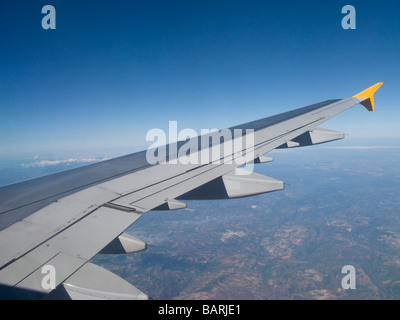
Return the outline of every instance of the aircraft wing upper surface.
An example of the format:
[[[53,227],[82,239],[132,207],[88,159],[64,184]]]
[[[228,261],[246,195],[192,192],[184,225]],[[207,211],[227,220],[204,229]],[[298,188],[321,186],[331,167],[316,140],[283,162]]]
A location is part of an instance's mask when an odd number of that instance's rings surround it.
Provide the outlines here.
[[[284,182],[238,168],[245,165],[269,161],[263,155],[277,148],[299,147],[327,142],[343,138],[343,133],[320,128],[320,124],[341,112],[361,102],[369,111],[374,110],[373,94],[383,83],[378,83],[370,88],[350,98],[330,100],[227,129],[223,132],[248,131],[237,139],[212,139],[216,134],[218,138],[222,131],[205,136],[207,144],[199,144],[203,136],[158,148],[158,154],[163,152],[168,155],[164,163],[149,164],[145,151],[83,167],[0,188],[0,298],[36,299],[45,297],[83,299],[147,299],[147,295],[114,274],[88,261],[98,253],[130,253],[144,250],[147,244],[123,232],[143,214],[151,210],[170,210],[186,208],[182,200],[199,199],[225,199],[243,197],[284,189]],[[207,161],[184,163],[180,159],[187,159],[188,155],[198,156],[208,154]],[[55,283],[49,287],[46,270],[49,266],[55,270]],[[217,158],[210,156],[214,150],[225,151]],[[239,148],[224,148],[235,141]],[[245,143],[251,135],[252,143]]]

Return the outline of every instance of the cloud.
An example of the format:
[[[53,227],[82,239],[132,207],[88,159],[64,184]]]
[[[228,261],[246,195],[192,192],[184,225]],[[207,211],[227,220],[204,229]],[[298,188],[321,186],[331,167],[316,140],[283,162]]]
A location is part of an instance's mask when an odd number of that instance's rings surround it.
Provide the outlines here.
[[[43,160],[37,161],[30,163],[25,163],[21,164],[22,167],[27,168],[36,167],[40,167],[53,166],[62,164],[69,165],[75,163],[87,163],[98,162],[102,161],[109,160],[109,158],[95,158],[79,159],[69,158],[71,159],[59,160]]]
[[[338,149],[357,150],[366,150],[383,149],[391,149],[400,148],[400,146],[327,146],[326,149]]]

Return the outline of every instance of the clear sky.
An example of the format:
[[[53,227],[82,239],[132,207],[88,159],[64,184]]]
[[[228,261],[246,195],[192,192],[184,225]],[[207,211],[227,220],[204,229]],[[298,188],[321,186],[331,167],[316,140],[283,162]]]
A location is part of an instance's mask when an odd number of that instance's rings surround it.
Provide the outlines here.
[[[398,94],[400,90],[400,2],[396,0],[259,1],[175,0],[88,1],[66,0],[26,1],[0,0],[0,158],[23,153],[35,155],[48,152],[106,149],[122,147],[136,148],[145,145],[146,132],[154,128],[168,129],[168,121],[178,120],[178,129],[224,128],[328,99],[349,97],[380,81],[385,83],[376,96],[376,113],[370,113],[358,106],[329,121],[325,127],[346,132],[353,138],[380,138],[384,144],[387,139],[398,141],[400,137]],[[343,5],[352,4],[356,9],[356,30],[344,30],[341,25]],[[42,30],[42,7],[49,4],[56,8],[56,30]]]

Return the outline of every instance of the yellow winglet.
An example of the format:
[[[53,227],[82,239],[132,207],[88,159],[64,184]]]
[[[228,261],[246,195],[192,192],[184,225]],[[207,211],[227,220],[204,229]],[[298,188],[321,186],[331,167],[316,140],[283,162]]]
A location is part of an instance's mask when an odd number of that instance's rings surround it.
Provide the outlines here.
[[[358,98],[362,98],[359,100],[363,100],[360,102],[367,110],[371,111],[373,111],[375,110],[374,103],[374,94],[380,87],[383,83],[384,82],[380,82],[363,91],[352,97]]]

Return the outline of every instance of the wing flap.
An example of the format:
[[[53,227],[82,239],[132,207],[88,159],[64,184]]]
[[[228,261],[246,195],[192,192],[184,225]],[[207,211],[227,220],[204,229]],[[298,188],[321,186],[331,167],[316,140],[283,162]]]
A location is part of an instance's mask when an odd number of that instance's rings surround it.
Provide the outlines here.
[[[101,207],[68,228],[59,233],[15,261],[9,264],[0,271],[0,284],[13,287],[30,290],[42,293],[47,293],[50,291],[42,287],[42,280],[44,276],[42,273],[42,267],[46,265],[54,266],[56,273],[56,285],[58,285],[74,272],[79,267],[85,263],[100,251],[123,231],[138,219],[140,215],[135,213],[131,213],[106,207]]]
[[[88,261],[61,252],[47,262],[21,281],[14,287],[17,289],[24,289],[31,297],[29,298],[40,299],[45,295],[51,292],[54,288],[50,285],[52,280],[47,277],[51,277],[48,267],[53,268],[55,279],[54,285],[56,286],[68,277],[76,270],[83,266]]]
[[[20,222],[0,232],[1,255],[0,256],[0,266],[3,266],[13,259],[17,259],[38,246],[42,243],[83,218],[95,210],[105,202],[110,201],[119,195],[95,186],[68,196],[45,207],[24,219]]]
[[[147,300],[148,296],[131,284],[109,271],[92,263],[86,263],[83,267],[65,281],[62,285],[71,300]]]

